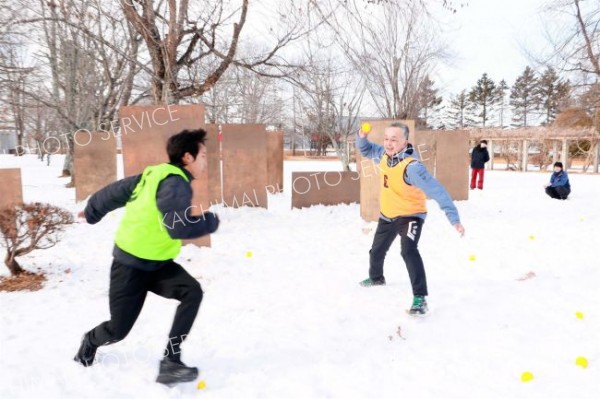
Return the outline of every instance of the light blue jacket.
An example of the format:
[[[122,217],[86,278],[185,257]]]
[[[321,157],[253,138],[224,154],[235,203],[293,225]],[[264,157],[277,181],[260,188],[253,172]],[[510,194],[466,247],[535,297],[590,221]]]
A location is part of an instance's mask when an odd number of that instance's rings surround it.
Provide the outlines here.
[[[430,198],[434,199],[445,213],[446,217],[452,225],[460,223],[460,219],[458,211],[446,189],[428,172],[424,165],[420,162],[412,162],[406,169],[406,182],[422,190]],[[378,163],[384,155],[385,151],[383,146],[373,143],[357,134],[356,145],[363,156],[371,159]],[[402,160],[406,157],[411,157],[420,161],[420,157],[410,144],[403,151],[393,156],[394,159]],[[425,219],[427,213],[421,213],[413,215],[408,215]]]

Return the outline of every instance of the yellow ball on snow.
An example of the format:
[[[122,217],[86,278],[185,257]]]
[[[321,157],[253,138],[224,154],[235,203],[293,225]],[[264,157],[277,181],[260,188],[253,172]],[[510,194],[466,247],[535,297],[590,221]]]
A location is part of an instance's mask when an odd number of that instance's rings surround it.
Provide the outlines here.
[[[246,253],[246,257],[247,257],[249,258],[253,256],[252,252],[251,251],[247,251]]]
[[[576,358],[575,363],[576,365],[581,367],[583,368],[587,368],[588,366],[588,361],[585,357],[581,356]]]
[[[204,380],[200,380],[197,385],[197,389],[201,390],[206,388],[206,384]]]
[[[525,372],[523,372],[521,376],[521,381],[524,382],[528,382],[533,380],[534,378],[533,374],[531,372],[527,371]]]
[[[576,312],[575,314],[578,319],[584,319],[584,314],[581,312]]]
[[[476,260],[476,256],[474,255],[470,255],[469,258],[470,261],[474,261]]]

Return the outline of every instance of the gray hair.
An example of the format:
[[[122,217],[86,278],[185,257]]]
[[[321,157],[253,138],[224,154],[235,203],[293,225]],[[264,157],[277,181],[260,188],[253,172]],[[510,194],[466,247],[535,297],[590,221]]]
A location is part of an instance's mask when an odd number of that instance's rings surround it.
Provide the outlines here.
[[[408,126],[402,123],[398,122],[394,122],[389,125],[389,127],[398,128],[400,128],[401,129],[406,140],[408,140],[409,136],[409,130]]]

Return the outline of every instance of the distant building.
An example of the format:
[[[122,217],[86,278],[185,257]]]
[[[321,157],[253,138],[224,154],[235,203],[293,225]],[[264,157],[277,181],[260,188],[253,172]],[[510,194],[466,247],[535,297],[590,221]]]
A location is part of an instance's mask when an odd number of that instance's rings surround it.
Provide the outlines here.
[[[17,144],[16,134],[13,128],[4,124],[0,123],[0,154],[5,154],[9,153],[9,150],[13,150],[16,148]]]

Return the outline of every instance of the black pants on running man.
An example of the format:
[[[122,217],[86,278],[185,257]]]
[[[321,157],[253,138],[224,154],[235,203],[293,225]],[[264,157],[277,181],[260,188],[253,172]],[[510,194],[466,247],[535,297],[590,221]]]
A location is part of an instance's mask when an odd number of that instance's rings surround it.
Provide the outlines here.
[[[152,292],[162,297],[179,300],[180,304],[177,308],[164,355],[175,360],[180,360],[180,346],[188,334],[196,317],[203,295],[200,284],[178,264],[174,262],[169,263],[154,271],[146,271],[125,265],[113,260],[110,276],[109,301],[111,319],[102,323],[89,332],[90,342],[96,346],[106,345],[118,342],[127,336],[141,312],[147,293]]]
[[[398,234],[401,238],[401,254],[407,268],[412,285],[413,295],[420,295],[424,296],[428,295],[426,277],[423,262],[418,249],[418,244],[424,220],[417,217],[398,217],[390,221],[380,218],[378,224],[371,250],[370,251],[370,262],[369,277],[374,280],[379,279],[383,277],[383,269],[385,257],[390,247]]]

